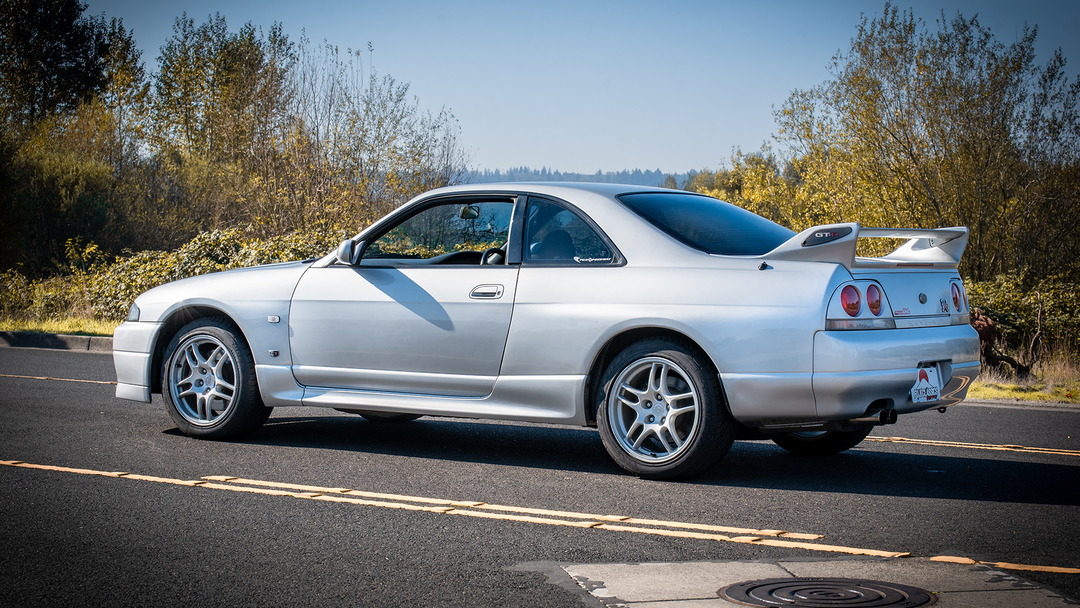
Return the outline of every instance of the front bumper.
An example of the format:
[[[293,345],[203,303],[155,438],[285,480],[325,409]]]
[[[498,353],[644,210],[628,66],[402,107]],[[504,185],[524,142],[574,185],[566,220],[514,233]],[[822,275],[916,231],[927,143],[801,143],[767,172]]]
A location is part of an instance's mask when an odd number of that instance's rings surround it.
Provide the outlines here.
[[[157,337],[162,325],[158,323],[126,322],[116,328],[113,339],[114,346],[113,351],[114,365],[117,377],[116,397],[135,401],[150,402],[152,377],[153,351]]]

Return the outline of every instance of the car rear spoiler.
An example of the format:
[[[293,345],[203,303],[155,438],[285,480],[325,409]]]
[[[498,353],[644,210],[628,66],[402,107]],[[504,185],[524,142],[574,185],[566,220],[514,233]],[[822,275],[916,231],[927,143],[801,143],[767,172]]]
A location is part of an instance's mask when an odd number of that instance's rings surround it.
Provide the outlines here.
[[[816,226],[799,233],[772,251],[760,257],[766,260],[790,260],[831,262],[841,264],[850,270],[854,268],[904,267],[908,266],[954,268],[958,265],[967,244],[969,231],[967,227],[955,227],[932,229],[865,228],[856,223]],[[908,239],[905,243],[887,255],[878,258],[856,257],[856,246],[858,238],[879,238]]]

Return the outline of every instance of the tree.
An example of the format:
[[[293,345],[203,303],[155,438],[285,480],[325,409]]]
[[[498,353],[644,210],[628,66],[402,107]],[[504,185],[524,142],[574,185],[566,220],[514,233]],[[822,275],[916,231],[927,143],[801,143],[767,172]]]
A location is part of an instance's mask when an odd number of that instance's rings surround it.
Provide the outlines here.
[[[73,111],[80,103],[105,86],[104,59],[108,54],[107,28],[102,18],[86,18],[82,14],[86,6],[77,0],[0,0],[0,115],[6,128],[20,133],[52,113]]]
[[[1080,83],[1068,84],[1060,50],[1043,66],[1035,64],[1034,43],[1038,28],[1026,28],[1018,42],[1004,46],[974,18],[940,16],[934,32],[908,11],[901,13],[887,3],[881,17],[863,19],[848,51],[834,56],[831,68],[833,79],[808,91],[795,91],[776,114],[780,140],[788,144],[801,176],[798,192],[811,216],[841,221],[920,227],[965,225],[973,229],[962,271],[978,281],[1002,272],[1019,272],[1032,280],[1058,273],[1078,273],[1074,257],[1080,243],[1073,227],[1080,216],[1080,123],[1076,111]]]

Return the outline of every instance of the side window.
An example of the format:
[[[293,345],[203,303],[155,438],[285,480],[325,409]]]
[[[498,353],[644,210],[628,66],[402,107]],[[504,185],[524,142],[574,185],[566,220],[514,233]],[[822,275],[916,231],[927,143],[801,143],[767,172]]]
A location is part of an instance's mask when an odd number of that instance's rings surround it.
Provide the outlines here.
[[[525,248],[523,257],[526,262],[546,264],[587,265],[606,265],[613,263],[613,255],[609,247],[589,225],[575,213],[559,205],[542,199],[529,198],[525,220]]]
[[[491,248],[503,248],[507,240],[513,207],[513,203],[508,201],[467,202],[459,201],[433,206],[403,220],[369,245],[364,254],[366,258],[429,259],[457,252],[474,252],[481,253]],[[462,258],[451,263],[466,262]]]

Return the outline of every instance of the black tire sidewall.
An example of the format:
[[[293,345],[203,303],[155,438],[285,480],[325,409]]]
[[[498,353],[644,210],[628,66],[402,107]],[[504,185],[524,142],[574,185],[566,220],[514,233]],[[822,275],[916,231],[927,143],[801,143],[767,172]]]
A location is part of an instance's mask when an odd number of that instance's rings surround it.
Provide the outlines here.
[[[605,449],[616,463],[626,471],[647,479],[677,479],[697,475],[715,466],[730,448],[734,440],[735,426],[726,408],[718,377],[710,364],[702,362],[693,348],[680,341],[664,338],[651,338],[634,343],[625,349],[611,361],[602,377],[597,394],[597,423]],[[674,459],[661,463],[649,463],[636,459],[625,451],[615,436],[609,421],[609,401],[614,381],[626,367],[645,357],[659,357],[668,360],[683,370],[699,396],[699,407],[697,426],[689,440],[692,444]]]
[[[794,454],[812,456],[822,456],[836,454],[847,450],[857,445],[873,430],[873,426],[866,426],[853,431],[843,431],[831,430],[822,435],[815,437],[800,437],[792,433],[784,433],[773,438],[773,442],[784,449]]]
[[[210,439],[232,439],[245,436],[253,432],[266,421],[272,408],[265,407],[259,394],[253,357],[249,348],[238,328],[227,320],[215,317],[196,319],[182,328],[167,345],[162,364],[162,394],[170,417],[179,430],[189,436]],[[203,426],[193,424],[181,415],[172,397],[169,367],[179,346],[187,340],[199,336],[209,336],[221,342],[232,359],[236,379],[232,408],[211,425]]]

